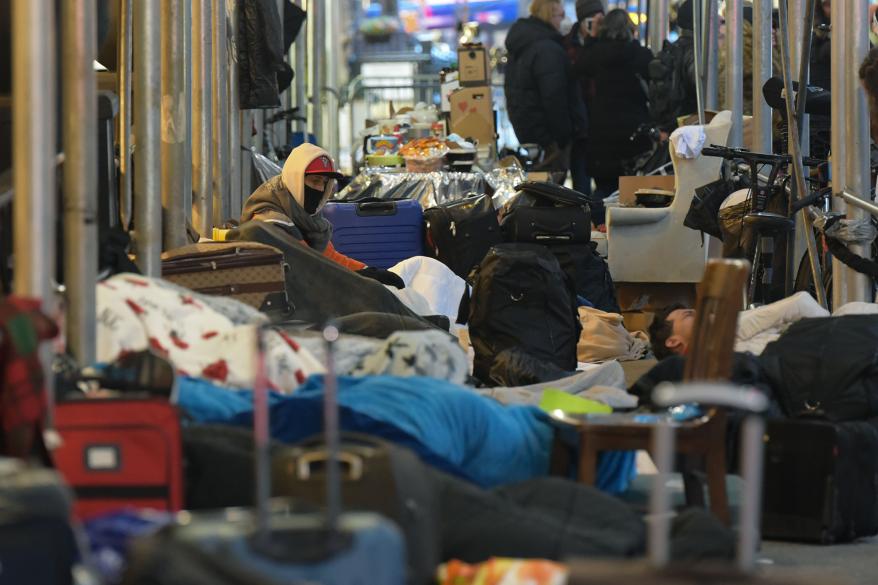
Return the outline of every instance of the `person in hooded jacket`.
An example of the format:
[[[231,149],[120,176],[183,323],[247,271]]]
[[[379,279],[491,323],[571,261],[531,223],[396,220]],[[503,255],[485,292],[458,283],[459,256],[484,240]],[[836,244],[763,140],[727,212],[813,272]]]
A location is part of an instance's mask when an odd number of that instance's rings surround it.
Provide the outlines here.
[[[619,177],[624,171],[625,161],[645,151],[651,146],[646,137],[631,139],[640,125],[650,122],[645,82],[648,78],[648,67],[653,58],[653,52],[640,44],[634,37],[634,28],[625,9],[614,9],[603,18],[597,38],[586,42],[577,61],[578,73],[593,79],[594,95],[589,106],[589,137],[587,151],[587,162],[596,187],[595,194],[604,199],[618,189]]]
[[[517,20],[512,26],[506,38],[508,57],[504,88],[509,117],[519,143],[538,143],[546,153],[539,169],[566,173],[569,167],[570,146],[574,138],[586,129],[585,107],[580,95],[580,88],[573,74],[563,43],[560,27],[565,11],[560,0],[532,0],[529,17]]]
[[[281,174],[268,180],[258,187],[247,199],[242,212],[241,223],[255,220],[272,223],[279,226],[292,238],[322,254],[327,258],[362,275],[399,288],[404,288],[404,283],[398,276],[388,271],[370,267],[337,251],[331,243],[332,225],[319,213],[327,200],[335,193],[338,179],[342,177],[327,152],[313,144],[305,143],[293,150],[285,162]]]

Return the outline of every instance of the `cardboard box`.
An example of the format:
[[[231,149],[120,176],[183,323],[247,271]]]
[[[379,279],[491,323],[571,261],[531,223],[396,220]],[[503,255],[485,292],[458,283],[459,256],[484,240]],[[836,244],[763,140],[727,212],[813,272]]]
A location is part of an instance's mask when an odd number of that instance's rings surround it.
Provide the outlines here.
[[[487,56],[487,52],[484,46],[479,45],[464,45],[458,48],[458,61],[459,81],[461,86],[477,86],[488,85],[490,78],[490,71]]]
[[[480,147],[493,146],[495,139],[495,133],[494,116],[491,89],[488,85],[476,87],[462,87],[451,94],[450,99],[451,107],[449,129],[451,133],[455,133],[467,139],[477,140]]]
[[[622,176],[619,180],[619,186],[620,204],[623,206],[630,206],[632,207],[636,205],[635,192],[639,189],[660,189],[674,191],[675,187],[675,177],[671,175],[657,175],[653,176]]]

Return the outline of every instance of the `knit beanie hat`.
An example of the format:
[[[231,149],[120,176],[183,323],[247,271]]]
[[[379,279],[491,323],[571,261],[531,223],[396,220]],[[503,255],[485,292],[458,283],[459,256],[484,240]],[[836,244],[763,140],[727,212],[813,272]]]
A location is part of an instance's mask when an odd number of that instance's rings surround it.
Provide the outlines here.
[[[694,21],[692,0],[685,0],[678,6],[677,13],[677,26],[681,29],[693,31],[694,29]]]
[[[577,0],[575,6],[577,21],[581,21],[586,18],[598,13],[605,12],[605,8],[603,0]]]

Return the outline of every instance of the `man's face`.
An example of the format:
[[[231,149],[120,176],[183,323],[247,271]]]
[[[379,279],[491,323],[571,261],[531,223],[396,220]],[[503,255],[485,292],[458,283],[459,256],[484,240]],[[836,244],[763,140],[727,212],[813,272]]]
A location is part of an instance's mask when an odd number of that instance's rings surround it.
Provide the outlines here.
[[[581,24],[580,33],[582,37],[597,37],[602,22],[604,18],[603,12],[599,12],[582,20]]]
[[[551,23],[554,28],[560,31],[561,29],[561,24],[564,18],[565,14],[563,6],[560,2],[552,5]]]
[[[672,332],[665,343],[667,348],[677,355],[685,355],[688,351],[692,337],[695,318],[695,311],[692,309],[678,309],[671,312],[666,319],[672,326]]]
[[[830,19],[831,17],[831,0],[823,0],[822,3],[822,8],[825,18]]]

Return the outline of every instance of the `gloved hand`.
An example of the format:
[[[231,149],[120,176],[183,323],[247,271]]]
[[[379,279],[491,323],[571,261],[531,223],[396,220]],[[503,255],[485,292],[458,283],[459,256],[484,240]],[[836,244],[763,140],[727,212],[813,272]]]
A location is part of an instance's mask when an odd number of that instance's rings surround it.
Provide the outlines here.
[[[361,276],[375,280],[383,284],[393,286],[399,289],[405,289],[405,282],[396,274],[386,270],[374,267],[367,267],[355,272]]]

